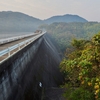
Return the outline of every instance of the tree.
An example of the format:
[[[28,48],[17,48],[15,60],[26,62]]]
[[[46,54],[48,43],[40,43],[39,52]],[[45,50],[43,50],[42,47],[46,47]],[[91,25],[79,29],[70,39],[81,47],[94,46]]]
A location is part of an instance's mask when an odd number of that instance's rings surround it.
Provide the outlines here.
[[[94,100],[95,97],[95,100],[100,100],[100,33],[98,33],[98,34],[94,36],[91,40],[92,41],[80,40],[75,40],[72,42],[73,46],[77,49],[75,51],[71,53],[68,57],[70,58],[66,59],[65,59],[61,62],[60,67],[61,71],[64,73],[65,77],[65,79],[69,80],[69,82],[70,86],[76,88],[76,87],[81,88],[86,91],[87,91],[91,94],[94,94],[91,100]],[[75,88],[75,90],[74,93],[76,90]],[[79,90],[81,90],[80,88]],[[76,100],[78,100],[77,98]]]

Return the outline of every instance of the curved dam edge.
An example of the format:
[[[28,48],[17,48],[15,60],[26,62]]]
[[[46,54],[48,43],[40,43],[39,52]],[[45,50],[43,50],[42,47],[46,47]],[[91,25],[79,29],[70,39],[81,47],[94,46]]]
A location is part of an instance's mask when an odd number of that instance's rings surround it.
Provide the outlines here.
[[[60,72],[59,71],[59,64],[61,60],[61,59],[58,52],[53,44],[48,37],[47,33],[37,40],[29,45],[9,59],[9,61],[6,61],[4,64],[0,65],[0,68],[3,68],[0,73],[0,91],[3,91],[1,92],[0,93],[0,100],[40,100],[41,90],[40,92],[39,82],[41,82],[43,87],[45,88],[56,87],[60,85],[62,83],[63,79],[63,78]]]

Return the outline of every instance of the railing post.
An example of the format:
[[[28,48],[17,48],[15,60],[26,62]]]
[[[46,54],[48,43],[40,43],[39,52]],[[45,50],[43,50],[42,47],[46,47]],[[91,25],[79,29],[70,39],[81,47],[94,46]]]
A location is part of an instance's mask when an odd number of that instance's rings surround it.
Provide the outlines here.
[[[33,41],[31,40],[28,42],[31,43]]]
[[[24,42],[24,43],[26,47],[26,42]]]
[[[18,44],[18,50],[20,50],[20,44]]]
[[[30,44],[30,40],[26,43],[29,44]]]
[[[10,57],[10,50],[8,46],[8,57]]]

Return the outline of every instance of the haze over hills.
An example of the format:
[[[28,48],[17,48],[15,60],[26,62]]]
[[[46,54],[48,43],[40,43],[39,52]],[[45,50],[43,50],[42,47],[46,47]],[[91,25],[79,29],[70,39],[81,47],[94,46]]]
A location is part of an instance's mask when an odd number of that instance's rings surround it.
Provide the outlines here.
[[[56,22],[68,22],[66,23],[73,22],[87,22],[87,20],[83,18],[78,16],[79,15],[69,15],[67,14],[63,16],[54,16],[45,20],[41,20],[37,18],[35,18],[31,16],[18,12],[6,11],[2,11],[4,12],[0,12],[0,32],[4,31],[11,32],[11,31],[14,32],[12,31],[23,32],[27,32],[34,31],[41,25],[45,23],[46,24],[50,24]]]
[[[43,21],[46,23],[49,24],[56,22],[68,22],[66,23],[73,22],[89,22],[87,20],[77,15],[65,14],[67,15],[59,16],[54,16]]]
[[[39,25],[43,24],[43,21],[39,19],[35,18],[31,16],[29,16],[25,14],[18,12],[14,12],[8,11],[6,12],[0,12],[0,31],[32,31],[36,30]]]

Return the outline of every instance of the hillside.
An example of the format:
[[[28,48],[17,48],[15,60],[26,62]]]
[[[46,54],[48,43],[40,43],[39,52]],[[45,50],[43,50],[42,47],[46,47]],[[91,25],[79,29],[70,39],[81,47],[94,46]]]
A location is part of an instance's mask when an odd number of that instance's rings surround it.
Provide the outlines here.
[[[64,95],[66,98],[66,100],[100,100],[100,31],[99,33],[94,35],[91,39],[92,40],[88,40],[78,39],[79,40],[74,39],[72,43],[72,44],[74,47],[74,51],[69,54],[66,51],[66,55],[67,59],[63,59],[63,60],[60,64],[60,69],[63,74],[65,78],[64,84],[66,85],[62,86],[66,88],[66,93],[65,91]]]
[[[100,23],[96,22],[88,22],[84,23],[80,22],[69,23],[59,22],[60,23],[55,23],[48,25],[42,25],[41,28],[45,28],[49,34],[51,34],[58,44],[61,50],[63,51],[67,50],[65,49],[71,46],[70,42],[75,38],[79,38],[77,39],[81,38],[86,39],[90,39],[92,36],[100,31]]]
[[[32,31],[36,30],[39,25],[43,24],[43,21],[39,19],[32,17],[22,13],[16,12],[6,11],[8,12],[3,11],[5,12],[0,12],[0,31],[26,31],[24,32],[28,31]]]
[[[77,15],[65,14],[67,15],[59,16],[54,16],[43,21],[46,23],[49,24],[56,22],[68,22],[66,23],[73,22],[89,22],[87,20]]]
[[[83,19],[85,18],[80,17],[77,15],[71,15],[67,14],[62,16],[54,16],[45,20],[41,20],[25,14],[23,13],[18,12],[6,11],[2,11],[4,12],[0,12],[0,32],[4,31],[9,32],[14,32],[12,31],[17,32],[26,32],[35,31],[40,25],[45,24],[50,24],[56,22],[66,22],[64,23],[68,22],[66,23],[73,22],[87,22],[87,20]]]

